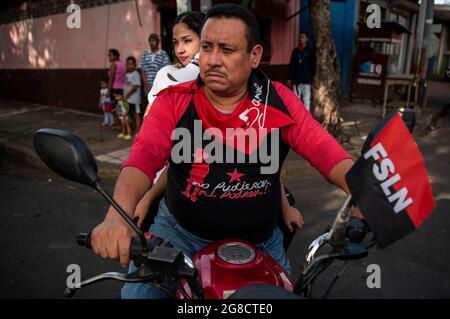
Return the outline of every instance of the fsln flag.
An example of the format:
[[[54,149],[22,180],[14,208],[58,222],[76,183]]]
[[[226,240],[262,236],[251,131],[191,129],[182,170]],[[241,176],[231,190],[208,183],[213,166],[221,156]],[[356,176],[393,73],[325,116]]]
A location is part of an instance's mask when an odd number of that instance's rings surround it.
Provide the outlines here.
[[[431,213],[435,206],[431,188],[425,167],[423,158],[405,122],[407,117],[411,118],[411,113],[405,114],[404,118],[397,112],[392,112],[380,123],[370,133],[364,145],[361,156],[347,174],[346,179],[356,206],[359,207],[376,237],[379,248],[383,248],[398,240],[419,227]]]

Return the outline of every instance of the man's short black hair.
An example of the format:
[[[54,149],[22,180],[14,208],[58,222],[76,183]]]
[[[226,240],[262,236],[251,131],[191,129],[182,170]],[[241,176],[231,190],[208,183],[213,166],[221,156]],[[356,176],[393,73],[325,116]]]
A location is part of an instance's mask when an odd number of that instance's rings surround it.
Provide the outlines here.
[[[260,44],[260,33],[258,23],[256,18],[252,12],[245,8],[241,6],[235,4],[227,3],[223,3],[212,6],[207,12],[205,22],[211,18],[234,18],[239,19],[245,23],[246,26],[247,50],[250,51],[253,49],[255,45]]]
[[[158,42],[159,42],[159,38],[157,34],[155,33],[153,33],[149,35],[148,40],[148,41],[155,40]]]
[[[131,56],[127,57],[126,61],[132,60],[135,64],[136,62],[136,58],[134,56]]]

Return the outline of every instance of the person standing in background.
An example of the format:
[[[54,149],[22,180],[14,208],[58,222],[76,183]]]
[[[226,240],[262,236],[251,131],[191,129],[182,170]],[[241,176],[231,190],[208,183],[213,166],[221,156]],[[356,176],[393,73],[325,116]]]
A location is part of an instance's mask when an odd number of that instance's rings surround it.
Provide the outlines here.
[[[133,56],[129,56],[126,61],[127,72],[124,87],[124,100],[128,102],[130,109],[130,113],[134,113],[136,134],[139,130],[141,125],[141,117],[140,119],[141,110],[140,106],[141,102],[141,78],[139,73],[136,69],[136,60]]]
[[[106,126],[111,127],[114,123],[114,117],[112,111],[111,99],[108,94],[108,87],[109,79],[106,78],[101,81],[101,85],[98,108],[103,111],[104,115],[104,120],[102,124],[102,126]]]
[[[120,54],[118,50],[114,49],[109,49],[108,53],[108,57],[110,64],[108,75],[109,79],[108,86],[108,93],[111,98],[114,98],[114,94],[117,93],[123,94],[123,88],[125,80],[126,72],[125,62],[120,61]]]
[[[125,63],[120,60],[120,52],[116,49],[112,48],[108,50],[108,59],[110,63],[110,67],[108,73],[109,82],[108,83],[108,96],[110,97],[113,108],[117,107],[116,106],[115,94],[123,94],[123,87],[125,80],[126,70]],[[114,129],[117,129],[117,126],[110,126]]]
[[[163,50],[159,48],[159,39],[158,35],[153,33],[149,36],[148,40],[150,48],[144,51],[140,59],[140,67],[144,84],[145,94],[146,96],[151,89],[156,75],[161,68],[170,64],[170,60],[168,54]]]
[[[289,67],[289,75],[288,86],[293,88],[293,90],[297,96],[301,99],[306,109],[310,112],[311,102],[311,86],[315,72],[316,66],[315,54],[311,47],[307,45],[309,41],[308,35],[304,32],[300,32],[298,40],[299,43],[298,47],[294,48],[292,52]]]
[[[121,93],[115,93],[114,95],[116,102],[116,106],[114,110],[117,114],[120,121],[121,127],[121,133],[117,134],[117,138],[126,140],[130,140],[132,138],[131,135],[131,128],[130,128],[128,115],[129,111],[129,105],[127,101],[123,99],[123,94]]]

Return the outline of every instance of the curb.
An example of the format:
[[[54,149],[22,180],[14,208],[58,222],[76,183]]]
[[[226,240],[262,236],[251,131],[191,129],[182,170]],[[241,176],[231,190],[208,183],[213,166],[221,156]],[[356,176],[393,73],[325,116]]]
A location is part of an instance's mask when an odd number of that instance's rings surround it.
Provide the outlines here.
[[[0,150],[1,159],[2,159],[8,156],[16,160],[37,168],[47,168],[47,167],[40,159],[37,155],[33,155],[26,151],[18,147],[16,147],[0,142],[0,146],[1,152]]]
[[[13,146],[0,142],[0,162],[4,157],[9,156],[14,159],[39,169],[49,169],[35,153],[32,153],[19,147]],[[299,160],[293,160],[291,161],[285,161],[281,171],[281,176],[284,178],[297,178],[313,176],[319,176],[319,173],[305,161]],[[119,167],[114,167],[116,166],[106,164],[106,165],[98,166],[98,175],[101,179],[112,178],[114,179],[118,177],[120,172]]]
[[[41,159],[33,152],[31,153],[19,147],[9,145],[0,141],[0,164],[4,158],[8,156],[16,160],[33,167],[39,169],[43,169],[51,171]],[[111,166],[97,166],[98,170],[97,175],[102,179],[117,178],[120,172],[119,167],[115,167]]]

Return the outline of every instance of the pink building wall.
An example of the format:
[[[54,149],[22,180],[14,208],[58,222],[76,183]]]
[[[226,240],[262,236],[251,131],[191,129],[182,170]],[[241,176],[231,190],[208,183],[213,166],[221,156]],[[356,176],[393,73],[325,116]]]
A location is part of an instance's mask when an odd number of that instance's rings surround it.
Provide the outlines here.
[[[268,7],[263,9],[268,13],[269,11],[272,19],[271,36],[272,52],[270,64],[274,65],[285,64],[289,63],[291,52],[297,44],[297,37],[299,30],[299,19],[300,15],[297,15],[289,20],[285,19],[300,10],[300,1],[296,0],[271,0],[267,5]]]
[[[16,22],[0,26],[0,69],[93,69],[105,68],[109,65],[106,58],[108,48],[114,47],[120,51],[123,59],[130,54],[138,58],[142,51],[148,46],[147,37],[151,32],[160,33],[160,17],[155,5],[150,1],[138,0],[139,11],[142,23],[140,27],[134,1],[128,1],[115,4],[81,10],[81,29],[69,29],[66,25],[67,13]],[[299,15],[287,21],[285,18],[298,11],[300,4],[298,0],[264,0],[257,3],[257,13],[269,16],[272,20],[271,33],[271,65],[289,64],[290,53],[296,43],[296,38],[299,28]]]
[[[134,1],[128,1],[115,4],[81,10],[81,29],[69,29],[66,25],[66,19],[70,14],[66,13],[0,25],[0,69],[102,69],[108,66],[107,57],[107,50],[114,47],[120,51],[122,59],[130,55],[139,57],[142,51],[149,46],[147,40],[149,34],[154,32],[159,34],[160,28],[159,14],[151,1],[139,0],[138,4],[142,25],[140,27]]]
[[[147,37],[151,33],[160,33],[160,16],[155,5],[149,0],[138,0],[140,16],[143,25],[140,27],[134,1],[126,1],[115,4],[81,10],[81,29],[69,29],[66,24],[67,17],[71,14],[66,13],[0,25],[0,97],[10,99],[18,99],[31,102],[58,106],[92,112],[99,112],[97,105],[98,99],[99,82],[107,75],[107,49],[114,48],[119,50],[123,59],[130,55],[139,58],[142,51],[148,47]],[[261,65],[263,69],[273,80],[284,82],[287,78],[287,67],[291,52],[296,43],[299,15],[287,21],[286,18],[299,10],[299,0],[258,0],[255,7],[256,15],[270,20],[271,46],[270,64]],[[28,92],[22,91],[25,84]]]

